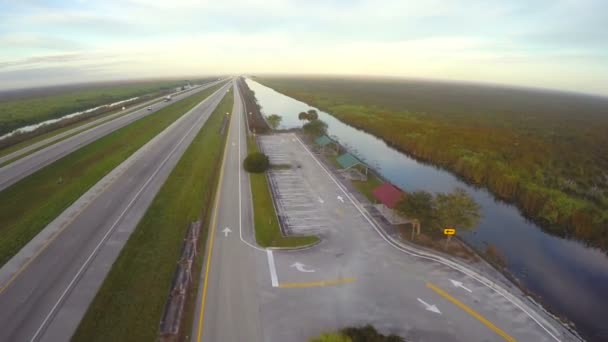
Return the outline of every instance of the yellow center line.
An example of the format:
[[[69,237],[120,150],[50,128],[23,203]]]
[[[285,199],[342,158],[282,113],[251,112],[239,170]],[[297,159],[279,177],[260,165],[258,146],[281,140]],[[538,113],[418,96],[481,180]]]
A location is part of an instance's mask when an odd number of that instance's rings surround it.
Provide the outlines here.
[[[206,259],[207,259],[206,263],[202,297],[201,302],[199,320],[199,326],[197,336],[197,342],[201,341],[203,326],[208,283],[212,252],[218,211],[220,198],[221,198],[221,186],[223,181],[224,169],[228,147],[228,142],[230,135],[232,125],[230,120],[226,137],[224,152],[220,169],[220,176],[217,187],[212,220],[211,225],[210,237]]]
[[[491,322],[475,311],[447,293],[443,290],[439,288],[431,283],[427,283],[426,286],[434,291],[444,298],[460,308],[475,318],[485,325],[505,340],[509,342],[516,342],[516,340],[505,332],[496,326]]]
[[[280,283],[278,287],[281,288],[298,288],[319,287],[332,286],[337,285],[355,282],[355,278],[340,278],[336,279],[326,280],[314,282],[290,283]]]

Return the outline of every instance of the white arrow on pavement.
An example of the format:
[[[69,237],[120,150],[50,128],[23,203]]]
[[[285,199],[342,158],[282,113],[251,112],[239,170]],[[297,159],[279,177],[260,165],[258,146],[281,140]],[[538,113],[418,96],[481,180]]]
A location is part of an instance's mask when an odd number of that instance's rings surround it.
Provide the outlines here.
[[[341,196],[337,196],[337,199],[341,201],[343,204],[344,202],[344,201],[342,197]]]
[[[318,201],[322,204],[324,203],[324,200],[320,197],[318,197]]]
[[[226,237],[227,237],[230,232],[233,232],[227,227],[222,230],[222,231]]]
[[[426,310],[439,314],[441,314],[440,310],[438,309],[436,305],[431,305],[422,300],[423,299],[417,298],[418,301],[424,305]]]
[[[293,264],[292,263],[291,267],[295,267],[298,271],[303,272],[309,273],[311,272],[315,272],[315,270],[311,269],[306,269],[304,264],[297,262]]]
[[[464,286],[462,282],[450,279],[449,279],[453,286],[462,288],[470,293],[472,293],[472,290]]]

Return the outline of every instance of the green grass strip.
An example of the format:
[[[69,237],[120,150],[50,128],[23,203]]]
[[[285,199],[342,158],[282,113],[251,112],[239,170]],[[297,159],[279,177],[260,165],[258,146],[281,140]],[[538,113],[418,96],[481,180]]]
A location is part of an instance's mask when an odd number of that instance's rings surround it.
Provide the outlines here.
[[[184,154],[157,195],[128,241],[96,296],[71,341],[156,341],[161,315],[168,296],[171,283],[188,225],[206,215],[201,214],[211,207],[226,137],[219,135],[225,112],[231,112],[234,97],[230,95],[223,99]],[[199,246],[205,246],[208,228],[208,224],[204,224],[200,237]],[[196,290],[198,277],[194,275],[192,288]],[[199,260],[204,254],[202,250],[199,254]]]
[[[264,173],[250,173],[250,179],[253,201],[256,242],[263,247],[278,247],[291,248],[302,247],[316,243],[320,239],[315,236],[284,236],[281,231],[274,206],[267,179]],[[249,137],[248,142],[248,153],[258,152],[257,146],[253,137]]]
[[[220,86],[217,86],[177,102],[157,112],[128,125],[81,148],[18,182],[0,193],[0,266],[5,263],[48,224],[102,178],[147,142],[196,105],[215,91]]]
[[[151,105],[163,101],[163,99],[158,99],[154,102],[147,102],[152,100],[150,100],[134,105],[123,113],[110,119],[109,116],[116,114],[122,111],[121,109],[115,110],[97,115],[92,116],[81,121],[77,121],[73,123],[30,138],[10,146],[0,149],[0,157],[2,157],[38,142],[57,135],[69,130],[75,129],[96,120],[101,120],[94,125],[84,128],[78,129],[74,132],[61,138],[43,145],[0,164],[1,167],[35,152],[48,146],[69,138],[86,130],[88,130],[98,126],[111,120],[117,119],[125,115],[131,114],[134,112]]]

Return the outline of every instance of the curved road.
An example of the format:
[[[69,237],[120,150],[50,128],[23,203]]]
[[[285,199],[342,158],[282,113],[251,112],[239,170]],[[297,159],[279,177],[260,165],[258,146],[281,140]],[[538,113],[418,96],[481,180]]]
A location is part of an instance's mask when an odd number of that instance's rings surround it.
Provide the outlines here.
[[[396,333],[413,341],[532,341],[545,342],[578,341],[576,337],[540,309],[532,305],[514,287],[505,295],[504,289],[492,283],[488,286],[479,276],[434,257],[429,257],[397,248],[376,231],[373,220],[340,182],[301,142],[294,134],[279,134],[259,137],[261,146],[273,163],[299,165],[291,169],[271,171],[269,177],[274,187],[279,215],[294,234],[317,234],[323,238],[318,245],[298,251],[264,250],[254,244],[251,198],[248,175],[240,170],[247,150],[243,108],[239,93],[235,90],[235,103],[216,206],[214,210],[197,304],[197,312],[191,336],[195,342],[232,341],[306,341],[324,331],[337,330],[346,326],[372,324],[384,332]]]

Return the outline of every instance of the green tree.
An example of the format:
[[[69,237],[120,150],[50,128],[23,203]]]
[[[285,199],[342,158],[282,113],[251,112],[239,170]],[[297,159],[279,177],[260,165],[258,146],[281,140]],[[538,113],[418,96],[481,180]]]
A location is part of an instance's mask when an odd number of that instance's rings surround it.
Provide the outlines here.
[[[398,203],[395,209],[400,213],[410,219],[418,219],[425,230],[430,232],[435,233],[448,226],[460,229],[471,229],[477,224],[481,216],[479,206],[462,188],[458,188],[450,193],[439,193],[434,195],[424,191],[419,191],[408,194]]]
[[[423,191],[417,191],[408,194],[399,201],[395,209],[405,217],[413,219],[418,219],[423,227],[431,227],[435,226],[434,221],[435,217],[434,204],[434,199],[431,193]]]
[[[248,155],[245,159],[243,163],[245,170],[251,173],[260,173],[264,172],[268,169],[270,165],[268,157],[264,153],[255,152]]]
[[[435,197],[435,216],[442,229],[447,226],[456,227],[462,229],[471,229],[476,225],[481,217],[479,205],[461,188],[458,188],[451,193],[438,193]]]
[[[325,135],[327,131],[327,124],[321,120],[313,120],[303,125],[303,128],[304,132],[315,137],[322,136],[320,135]]]
[[[273,130],[276,130],[279,126],[282,120],[282,116],[276,114],[272,114],[267,117],[267,120]]]
[[[311,109],[307,111],[307,120],[311,121],[318,120],[319,116],[317,111],[313,109]]]
[[[300,112],[298,115],[298,119],[303,121],[305,120],[311,122],[317,120],[318,120],[318,113],[316,110],[312,109],[311,109],[306,112]]]

